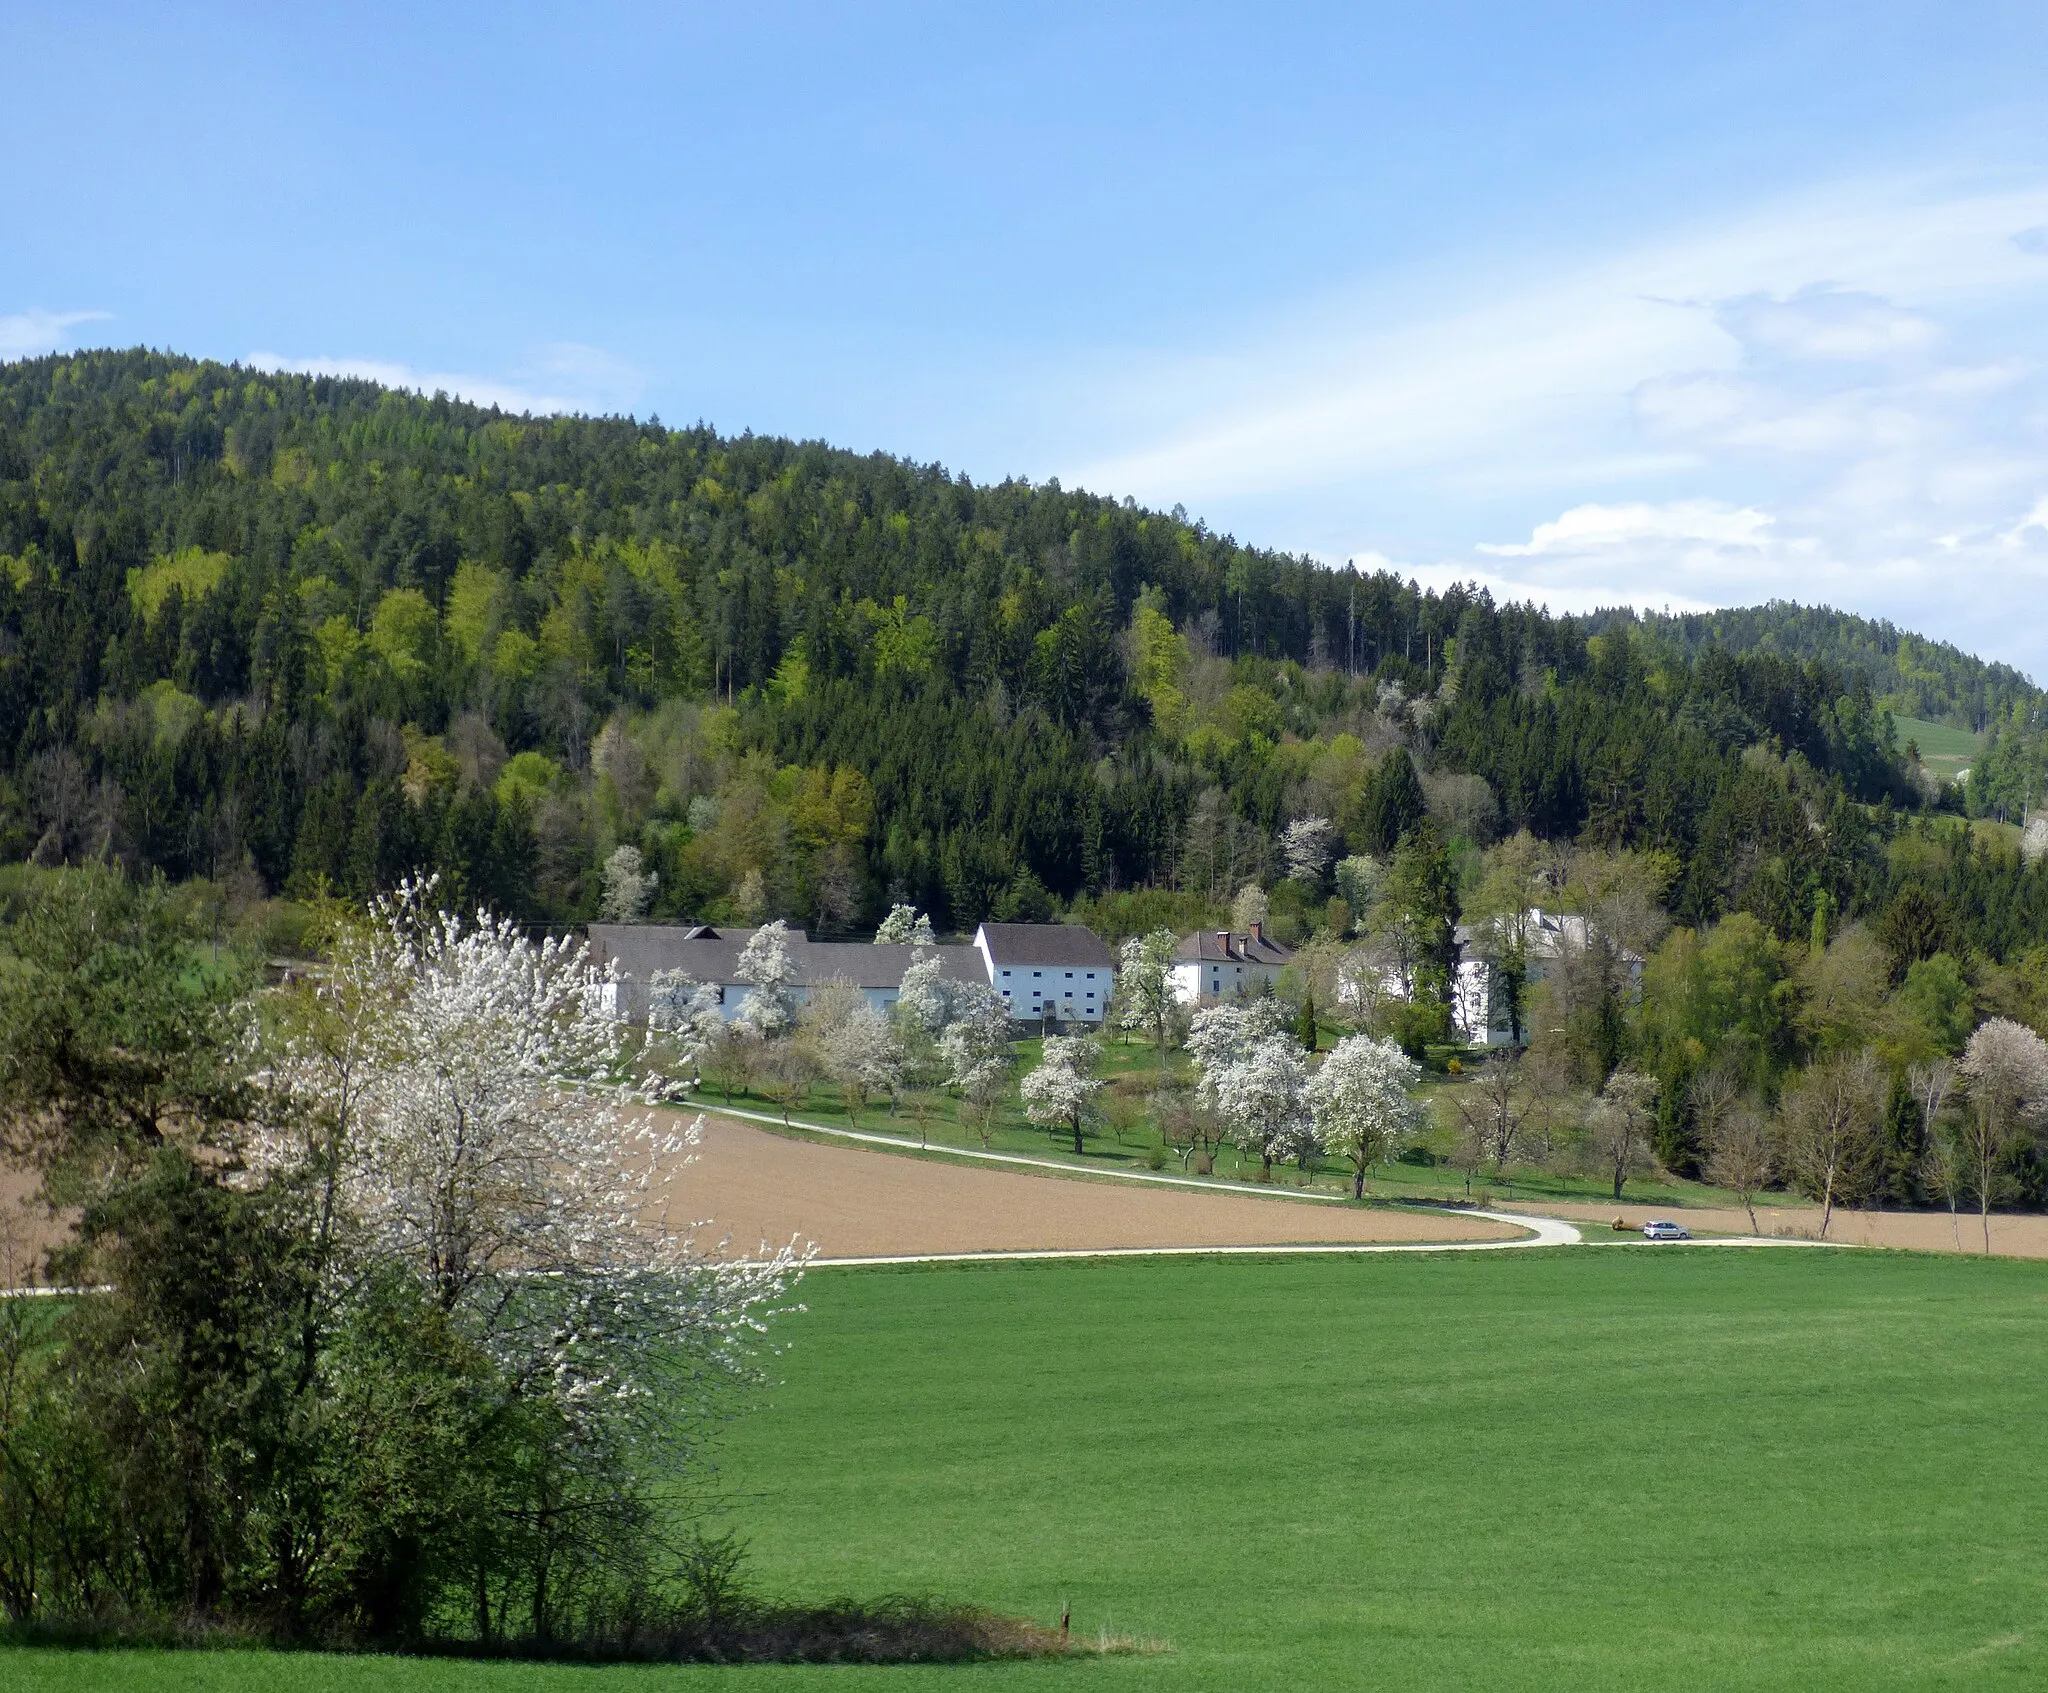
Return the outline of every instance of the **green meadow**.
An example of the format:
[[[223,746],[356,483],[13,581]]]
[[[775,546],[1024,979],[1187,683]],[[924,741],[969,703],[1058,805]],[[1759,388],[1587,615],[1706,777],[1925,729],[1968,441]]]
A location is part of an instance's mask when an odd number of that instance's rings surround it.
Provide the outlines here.
[[[1455,1256],[1088,1261],[814,1273],[780,1337],[779,1384],[722,1448],[730,1523],[750,1538],[756,1584],[795,1596],[919,1590],[1048,1620],[1070,1605],[1076,1633],[1136,1635],[1159,1649],[1084,1659],[942,1668],[592,1669],[248,1654],[16,1652],[0,1658],[0,1682],[23,1693],[138,1687],[260,1693],[369,1689],[611,1693],[682,1689],[1451,1689],[1973,1689],[2038,1686],[2048,1677],[2048,1500],[2042,1440],[2048,1393],[2048,1265],[1851,1251],[1611,1248]]]
[[[1938,774],[1952,776],[1975,760],[1983,750],[1984,739],[1981,735],[1946,724],[1908,717],[1894,717],[1894,745],[1902,750],[1910,743],[1917,745],[1923,763]]]

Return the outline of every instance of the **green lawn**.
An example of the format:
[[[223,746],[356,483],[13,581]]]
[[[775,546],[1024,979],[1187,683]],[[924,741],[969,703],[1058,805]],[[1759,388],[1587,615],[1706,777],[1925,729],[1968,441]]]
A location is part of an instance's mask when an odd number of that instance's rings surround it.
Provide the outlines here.
[[[1983,736],[1945,724],[1908,717],[1894,717],[1894,745],[1902,751],[1910,741],[1917,744],[1923,761],[1929,768],[1947,774],[1953,774],[1956,767],[1972,762],[1982,750]]]
[[[2041,1434],[2048,1395],[2048,1266],[1858,1252],[1613,1249],[1452,1257],[1123,1261],[818,1273],[784,1333],[783,1385],[725,1449],[734,1521],[753,1537],[757,1578],[795,1595],[923,1589],[1048,1619],[1070,1601],[1077,1625],[1165,1638],[1170,1653],[1103,1660],[916,1670],[581,1670],[226,1655],[17,1655],[0,1660],[0,1682],[23,1693],[91,1688],[588,1690],[698,1688],[1244,1689],[1992,1688],[2042,1685],[2048,1669],[2048,1499]]]

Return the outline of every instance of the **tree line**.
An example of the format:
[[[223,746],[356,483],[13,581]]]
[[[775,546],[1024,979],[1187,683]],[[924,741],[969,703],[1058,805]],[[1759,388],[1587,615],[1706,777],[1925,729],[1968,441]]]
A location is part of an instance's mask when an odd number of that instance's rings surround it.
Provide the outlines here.
[[[50,356],[0,372],[0,853],[209,880],[238,898],[368,896],[414,874],[532,924],[584,921],[603,908],[606,865],[622,846],[641,855],[652,917],[787,921],[849,934],[909,900],[947,927],[1068,912],[1120,934],[1216,917],[1244,882],[1281,883],[1287,828],[1320,817],[1346,852],[1384,854],[1426,813],[1464,877],[1488,843],[1517,832],[1675,857],[1674,910],[1693,926],[1746,910],[1782,939],[1804,933],[1817,907],[1875,919],[1900,891],[1892,844],[1910,819],[1964,803],[1921,779],[1892,748],[1896,675],[1864,662],[1858,631],[1822,640],[1797,608],[1771,608],[1785,651],[1731,626],[1727,641],[1620,617],[1567,618],[1246,546],[1185,517],[1048,484],[975,485],[942,469],[803,443],[616,419],[522,417],[343,379],[266,373],[139,351]],[[1997,917],[1955,909],[1999,962],[2043,938],[2022,861],[1989,836],[1965,874]],[[1276,889],[1275,922],[1300,938],[1329,916]],[[1984,695],[2030,710],[1987,669]],[[1915,675],[1934,661],[1892,642]]]

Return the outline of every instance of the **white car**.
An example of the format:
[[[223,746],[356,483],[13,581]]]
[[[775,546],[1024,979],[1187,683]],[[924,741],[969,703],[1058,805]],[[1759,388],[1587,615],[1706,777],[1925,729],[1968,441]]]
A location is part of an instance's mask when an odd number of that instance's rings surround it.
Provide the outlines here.
[[[1653,1219],[1643,1224],[1642,1235],[1648,1241],[1683,1241],[1692,1239],[1689,1229],[1670,1221]]]

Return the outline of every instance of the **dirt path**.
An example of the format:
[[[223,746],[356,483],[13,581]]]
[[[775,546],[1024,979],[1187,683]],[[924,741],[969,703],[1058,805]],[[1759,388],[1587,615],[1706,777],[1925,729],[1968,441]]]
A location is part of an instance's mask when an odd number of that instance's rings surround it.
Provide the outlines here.
[[[1451,1243],[1506,1239],[1515,1231],[1482,1219],[1376,1210],[1138,1184],[1079,1181],[1004,1168],[981,1168],[788,1138],[736,1120],[710,1117],[699,1158],[681,1184],[693,1214],[716,1219],[706,1236],[726,1235],[736,1251],[802,1236],[831,1258],[1013,1251],[1347,1243]]]
[[[1844,1244],[1949,1252],[1957,1250],[1956,1231],[1947,1212],[1876,1212],[1837,1208],[1826,1238]],[[1496,1210],[1555,1217],[1587,1224],[1609,1224],[1619,1216],[1635,1231],[1649,1218],[1665,1217],[1698,1231],[1746,1235],[1751,1232],[1748,1217],[1741,1208],[1683,1208],[1629,1203],[1602,1205],[1558,1202],[1497,1203]],[[1994,1255],[2048,1259],[2048,1214],[1992,1214],[1991,1242]],[[1818,1239],[1821,1213],[1817,1206],[1758,1206],[1758,1229],[1766,1238]],[[1983,1228],[1974,1213],[1959,1218],[1961,1251],[1982,1253]],[[1600,1240],[1600,1230],[1587,1228],[1586,1239]]]

